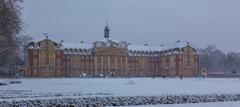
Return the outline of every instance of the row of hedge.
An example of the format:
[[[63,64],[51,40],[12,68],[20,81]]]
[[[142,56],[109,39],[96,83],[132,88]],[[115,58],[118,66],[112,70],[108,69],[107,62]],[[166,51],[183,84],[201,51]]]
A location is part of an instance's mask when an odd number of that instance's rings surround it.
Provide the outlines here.
[[[16,100],[12,100],[0,101],[0,106],[3,107],[32,107],[30,106],[39,107],[48,107],[52,106],[59,107],[92,107],[113,106],[120,106],[141,105],[147,105],[168,104],[175,104],[192,103],[213,102],[219,102],[236,101],[240,101],[240,94],[223,94],[217,95],[177,95],[157,96],[115,96],[95,97],[89,97],[69,98],[64,98],[44,99],[40,99]]]

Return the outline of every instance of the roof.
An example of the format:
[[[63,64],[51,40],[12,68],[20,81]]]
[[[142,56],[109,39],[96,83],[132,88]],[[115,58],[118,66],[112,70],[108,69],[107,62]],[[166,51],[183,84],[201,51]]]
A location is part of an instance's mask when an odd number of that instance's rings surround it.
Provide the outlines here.
[[[157,51],[167,53],[168,51],[173,50],[173,52],[187,46],[188,45],[189,45],[194,48],[196,48],[196,47],[188,42],[184,41],[178,41],[174,43],[170,44],[167,44],[162,46],[158,46],[140,45],[135,45],[129,44],[126,42],[121,40],[117,40],[112,38],[104,38],[99,40],[94,42],[95,43],[73,43],[57,42],[62,45],[61,46],[62,49],[81,49],[91,49],[95,47],[106,47],[110,46],[121,47],[127,48],[130,51],[152,51],[150,52]],[[48,38],[40,38],[36,39],[36,38],[34,39],[35,43],[36,43],[43,40],[47,39],[52,40]],[[34,48],[34,46],[30,47],[28,48]]]
[[[127,46],[127,42],[123,41],[110,38],[104,38],[102,39],[101,39],[97,41],[96,41],[93,43],[95,48],[102,47],[111,47],[126,48]]]
[[[164,45],[162,46],[162,50],[167,50],[177,48],[182,48],[187,46],[188,45],[192,46],[190,47],[196,47],[194,46],[188,42],[184,41],[177,41],[177,42],[170,44]]]
[[[63,48],[67,48],[80,49],[89,49],[93,48],[93,44],[79,43],[61,43],[63,47]]]
[[[123,42],[123,41],[110,38],[105,38],[98,40],[100,42],[115,42],[116,43]],[[97,42],[97,41],[96,41],[96,42]]]
[[[161,51],[162,49],[162,47],[158,46],[160,47],[152,46],[138,45],[128,45],[128,50],[137,51]]]
[[[139,45],[128,45],[128,50],[135,51],[163,51],[176,48],[182,48],[188,45],[188,43],[186,42],[179,41],[175,43],[162,46],[155,46]],[[75,49],[73,48],[80,49],[89,49],[93,48],[94,45],[93,44],[79,43],[62,43],[64,49],[65,48],[71,48]],[[121,42],[121,41],[108,38],[105,38],[98,41],[105,42],[110,42],[112,41],[117,43]]]

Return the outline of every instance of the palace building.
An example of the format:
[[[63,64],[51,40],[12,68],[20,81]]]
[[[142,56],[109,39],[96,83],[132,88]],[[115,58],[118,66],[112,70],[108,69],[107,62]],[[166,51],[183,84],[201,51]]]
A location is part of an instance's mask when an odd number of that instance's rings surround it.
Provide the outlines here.
[[[95,42],[91,44],[87,44],[82,42],[74,44],[74,43],[57,42],[52,40],[47,37],[43,40],[31,42],[29,43],[27,52],[28,56],[28,62],[27,69],[24,76],[33,77],[160,77],[158,76],[175,77],[177,76],[182,77],[190,77],[198,75],[198,63],[199,58],[195,48],[191,44],[187,42],[177,41],[176,43],[169,45],[165,45],[154,47],[146,44],[141,46],[137,45],[133,45],[124,41],[112,39],[109,34],[110,29],[107,25],[104,30],[104,38]]]

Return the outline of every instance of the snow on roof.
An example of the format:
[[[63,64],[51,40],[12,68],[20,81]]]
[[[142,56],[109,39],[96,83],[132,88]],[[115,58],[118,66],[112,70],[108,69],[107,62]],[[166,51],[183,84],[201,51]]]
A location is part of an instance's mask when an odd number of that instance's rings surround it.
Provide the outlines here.
[[[175,43],[161,46],[156,46],[140,45],[128,45],[128,50],[131,51],[145,51],[152,52],[157,51],[164,54],[170,54],[177,53],[181,51],[181,48],[185,47],[189,45],[192,47],[193,47],[195,46],[187,42],[183,41],[178,41],[176,42]],[[152,53],[138,53],[139,55],[143,55],[150,54]],[[151,54],[153,55],[158,55],[158,53],[154,53],[156,54]],[[131,52],[128,54],[132,54]]]
[[[117,40],[112,38],[105,38],[101,39],[95,42],[96,44],[97,42],[104,43],[112,43],[110,42],[116,43],[120,46],[125,46],[129,49],[127,50],[136,51],[163,51],[176,48],[182,48],[187,46],[188,45],[189,45],[194,48],[197,48],[194,45],[185,41],[178,41],[174,43],[170,44],[168,44],[161,46],[156,46],[140,45],[128,45],[127,42],[121,40]],[[90,49],[94,47],[94,44],[80,43],[68,43],[62,42],[64,43],[61,43],[63,47],[64,48],[81,49]],[[41,36],[37,38],[33,38],[35,39],[33,41],[37,43],[38,42],[43,40],[47,38],[45,36],[45,38]],[[52,39],[48,37],[47,39],[52,40]]]
[[[192,46],[190,47],[195,47],[193,45],[188,42],[182,41],[177,41],[177,42],[170,44],[169,44],[162,46],[162,49],[165,50],[177,48],[182,48],[187,46],[188,45]]]
[[[122,41],[110,38],[104,38],[97,41],[104,42],[116,42],[114,43],[124,42]]]
[[[141,51],[163,51],[176,48],[182,48],[187,46],[188,45],[189,45],[194,48],[195,46],[187,42],[183,41],[178,41],[174,43],[161,46],[152,46],[138,45],[128,45],[128,49],[130,50]]]
[[[61,40],[54,38],[51,36],[46,36],[48,37],[44,36],[36,36],[38,37],[34,37],[32,41],[33,42],[38,42],[42,41],[46,39],[48,39],[55,42],[60,42]]]
[[[93,43],[95,48],[102,47],[111,47],[126,48],[127,46],[127,42],[123,41],[110,38],[104,38],[102,39],[101,39],[97,41],[96,41]]]
[[[67,48],[78,49],[89,49],[93,48],[93,44],[79,43],[63,43],[62,42],[63,48]]]
[[[138,45],[128,45],[128,50],[137,51],[161,51],[162,49],[162,47],[158,46],[160,47],[152,46]]]

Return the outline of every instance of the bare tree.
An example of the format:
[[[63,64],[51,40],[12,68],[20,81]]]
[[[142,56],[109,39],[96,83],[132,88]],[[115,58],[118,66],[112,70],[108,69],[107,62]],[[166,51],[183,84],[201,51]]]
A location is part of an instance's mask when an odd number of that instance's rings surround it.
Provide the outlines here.
[[[225,58],[225,65],[226,73],[230,73],[235,74],[240,71],[240,66],[239,68],[240,60],[240,54],[239,53],[231,52],[227,54]]]
[[[233,74],[240,73],[240,53],[232,52],[230,52],[226,54],[221,51],[222,50],[216,49],[217,48],[213,45],[209,45],[208,47],[199,51],[200,61],[200,67],[202,67],[207,68],[209,72],[219,72],[227,74]]]
[[[26,66],[27,64],[27,49],[29,42],[30,42],[34,39],[30,36],[28,35],[24,35],[20,37],[19,40],[21,43],[23,56],[22,54],[23,62],[22,66],[23,65]]]
[[[0,60],[0,68],[8,68],[9,70],[13,68],[15,59],[17,57],[19,50],[20,45],[21,43],[18,38],[23,28],[21,18],[20,19],[21,14],[21,10],[22,10],[21,6],[22,0],[0,0]]]
[[[208,47],[204,49],[200,49],[199,53],[200,61],[200,67],[204,67],[208,69],[208,70],[212,70],[213,66],[213,60],[212,62],[213,58],[213,52],[215,51],[216,47],[215,45],[209,45]]]

